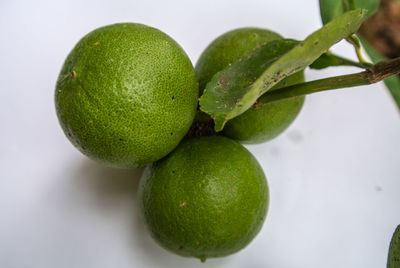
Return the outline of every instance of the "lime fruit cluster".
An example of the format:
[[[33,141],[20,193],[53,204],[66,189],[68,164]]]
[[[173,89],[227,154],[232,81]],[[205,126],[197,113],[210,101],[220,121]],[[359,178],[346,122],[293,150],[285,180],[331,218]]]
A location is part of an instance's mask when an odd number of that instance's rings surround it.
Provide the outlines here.
[[[252,108],[240,116],[228,122],[222,134],[226,136],[190,137],[182,141],[193,122],[196,114],[200,86],[200,94],[213,75],[250,51],[270,41],[283,38],[277,34],[268,30],[255,28],[243,28],[226,33],[211,43],[201,56],[195,68],[181,47],[170,37],[157,29],[136,23],[122,23],[106,26],[92,31],[80,40],[67,57],[58,78],[55,93],[56,112],[63,130],[70,141],[83,153],[93,159],[108,165],[119,167],[135,167],[149,164],[142,178],[139,193],[143,219],[152,236],[163,247],[179,255],[199,258],[203,261],[208,258],[225,256],[236,252],[248,245],[260,230],[266,217],[269,201],[268,185],[263,170],[255,158],[239,143],[255,143],[268,140],[278,135],[291,124],[304,103],[303,97],[271,104],[260,98]],[[286,78],[282,83],[286,85],[297,83],[304,80],[302,72]]]
[[[198,84],[192,63],[181,47],[170,37],[157,29],[136,23],[122,23],[107,26],[94,30],[81,39],[67,57],[58,78],[55,93],[56,111],[61,125],[67,137],[82,153],[95,160],[117,167],[132,167],[143,166],[159,159],[171,152],[186,134],[195,116],[198,96]]]
[[[242,143],[246,143],[250,144],[266,142],[276,137],[289,127],[299,113],[303,105],[305,97],[303,96],[298,97],[273,103],[266,103],[262,95],[251,108],[241,115],[228,121],[222,132],[225,135]],[[215,74],[224,69],[237,60],[256,48],[268,42],[283,38],[276,33],[266,29],[254,28],[240,28],[228,32],[215,39],[204,51],[201,55],[195,67],[195,69],[199,82],[200,90],[203,91],[207,84]],[[304,75],[302,71],[286,78],[276,85],[271,91],[284,85],[288,86],[302,82],[304,82]]]

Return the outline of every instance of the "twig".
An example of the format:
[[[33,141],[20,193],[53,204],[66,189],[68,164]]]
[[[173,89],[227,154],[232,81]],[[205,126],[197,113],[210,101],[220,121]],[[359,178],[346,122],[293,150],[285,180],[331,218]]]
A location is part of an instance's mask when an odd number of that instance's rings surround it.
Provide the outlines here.
[[[264,94],[263,99],[264,103],[278,101],[323,91],[365,85],[376,83],[385,79],[393,75],[400,74],[400,57],[393,59],[379,62],[366,70],[362,72],[353,74],[333,77],[312,81],[270,91]]]

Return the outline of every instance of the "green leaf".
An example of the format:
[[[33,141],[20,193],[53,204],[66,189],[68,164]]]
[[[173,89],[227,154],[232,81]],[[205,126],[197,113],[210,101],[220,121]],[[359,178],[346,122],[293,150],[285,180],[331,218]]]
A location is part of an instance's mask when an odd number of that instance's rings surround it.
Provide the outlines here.
[[[331,54],[324,53],[313,63],[310,66],[311,69],[322,69],[333,66],[339,66],[343,65],[341,61],[338,58]]]
[[[343,6],[341,0],[319,0],[321,18],[324,25],[343,14]]]
[[[285,48],[280,48],[279,43],[269,43],[259,49],[265,49],[267,52],[276,49],[274,56],[266,62],[264,71],[261,75],[257,73],[249,80],[249,72],[257,68],[261,61],[253,58],[261,57],[261,51],[258,53],[252,53],[243,59],[232,64],[221,72],[217,73],[207,85],[205,90],[200,100],[200,106],[201,110],[209,114],[215,120],[215,131],[221,131],[225,123],[229,120],[243,113],[254,104],[259,97],[270,89],[280,81],[290,75],[305,68],[311,64],[331,47],[335,43],[357,31],[366,16],[366,10],[357,9],[344,14],[326,25],[306,38],[287,52],[278,58],[276,53],[285,51]]]
[[[324,25],[343,14],[345,10],[343,6],[343,2],[340,0],[319,0],[321,17]],[[374,14],[377,10],[379,6],[379,0],[354,0],[355,8],[360,8],[368,10],[367,17],[368,17]]]
[[[398,75],[394,75],[384,80],[384,82],[394,100],[400,110],[400,76]],[[361,38],[362,45],[374,64],[386,59],[388,59],[383,56],[370,45],[366,40],[362,39]]]
[[[399,268],[400,266],[400,224],[396,229],[393,235],[390,245],[388,257],[387,268]]]
[[[252,51],[244,57],[239,59],[229,67],[216,74],[207,85],[205,90],[200,100],[201,110],[213,116],[215,122],[222,120],[220,124],[224,124],[224,117],[215,117],[212,115],[222,112],[229,112],[236,104],[239,97],[245,95],[251,85],[262,75],[266,68],[299,43],[298,41],[287,39],[281,39],[272,41]]]
[[[368,10],[367,14],[367,18],[371,16],[378,10],[380,1],[378,0],[354,0],[355,2],[355,9],[360,8]]]
[[[342,3],[344,12],[348,11],[353,10],[355,9],[355,5],[354,0],[342,0]]]

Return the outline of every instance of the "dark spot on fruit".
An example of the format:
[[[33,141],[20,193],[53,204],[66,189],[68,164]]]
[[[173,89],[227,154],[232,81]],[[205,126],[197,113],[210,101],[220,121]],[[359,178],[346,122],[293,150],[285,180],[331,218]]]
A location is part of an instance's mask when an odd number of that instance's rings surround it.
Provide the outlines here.
[[[172,173],[175,174],[175,170],[172,170]]]
[[[121,138],[119,138],[119,141],[123,141],[123,139]]]
[[[319,41],[315,41],[314,44],[314,45],[318,45],[319,43]]]
[[[174,100],[175,98],[173,95],[171,99]]]
[[[73,70],[70,74],[71,78],[75,78],[76,76],[76,72]]]
[[[171,131],[170,135],[172,136],[173,134]]]

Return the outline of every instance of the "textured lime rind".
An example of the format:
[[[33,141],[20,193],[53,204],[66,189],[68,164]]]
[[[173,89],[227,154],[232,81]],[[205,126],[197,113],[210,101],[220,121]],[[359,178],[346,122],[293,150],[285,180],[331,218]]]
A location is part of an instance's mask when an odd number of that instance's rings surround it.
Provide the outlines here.
[[[166,34],[156,29],[141,24],[129,23],[121,23],[107,26],[94,30],[80,40],[68,56],[63,66],[56,85],[55,100],[57,114],[63,130],[72,143],[83,153],[91,158],[113,166],[128,167],[142,166],[161,158],[174,149],[187,132],[194,118],[198,95],[198,85],[193,67],[188,57],[180,46]]]
[[[389,250],[388,259],[387,268],[399,268],[400,266],[400,225],[398,225],[394,233],[391,241]]]
[[[142,177],[139,192],[140,203],[145,223],[154,239],[163,247],[179,255],[196,257],[202,260],[211,257],[219,257],[228,255],[236,252],[248,245],[260,230],[266,217],[269,198],[267,182],[263,170],[251,153],[238,143],[225,137],[216,136],[195,138],[184,141],[170,155],[148,167]]]

